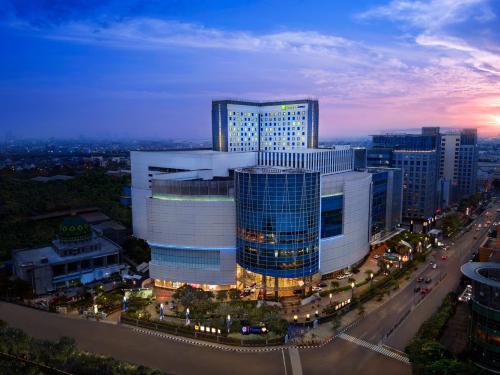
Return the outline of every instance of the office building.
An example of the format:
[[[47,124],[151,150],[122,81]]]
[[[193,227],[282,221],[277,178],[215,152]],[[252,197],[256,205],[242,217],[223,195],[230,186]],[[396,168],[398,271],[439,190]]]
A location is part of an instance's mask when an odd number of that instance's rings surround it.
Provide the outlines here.
[[[369,167],[389,167],[401,169],[403,178],[403,201],[402,216],[407,220],[424,220],[434,215],[439,206],[438,185],[439,180],[438,159],[440,152],[440,139],[439,128],[422,128],[422,134],[390,134],[373,136],[372,146],[367,152],[367,163]]]
[[[321,149],[307,147],[316,145],[316,130],[306,133],[304,145],[290,144],[290,148],[255,148],[255,144],[236,145],[230,140],[227,151],[205,150],[150,152],[131,152],[132,178],[132,206],[134,235],[147,241],[151,249],[150,275],[157,287],[174,289],[185,283],[211,290],[259,285],[262,292],[272,295],[292,295],[295,290],[311,287],[315,281],[362,261],[369,251],[371,189],[372,175],[364,171],[354,171],[354,152],[348,145]],[[255,104],[253,109],[245,109],[251,116],[266,114],[266,106],[289,106],[303,103],[286,104]],[[228,114],[238,111],[231,101],[213,102],[217,112],[224,105]],[[286,107],[282,111],[293,113],[298,107]],[[317,115],[317,102],[307,103],[312,107]],[[283,132],[275,125],[273,132]],[[214,132],[221,130],[215,126]]]
[[[217,151],[232,152],[257,151],[285,151],[309,148],[316,148],[318,144],[318,131],[319,109],[318,101],[311,99],[267,102],[258,102],[234,100],[222,100],[212,102],[212,132],[213,150]]]
[[[457,202],[462,198],[475,193],[477,190],[477,166],[478,158],[477,135],[477,129],[463,129],[447,132],[441,135],[441,151],[440,155],[439,176],[445,183],[443,190],[443,199],[444,205]]]
[[[379,239],[386,234],[397,228],[402,220],[402,200],[403,196],[402,191],[403,182],[401,169],[397,168],[368,168],[367,170],[372,176],[372,196],[371,219],[371,239],[374,241]]]
[[[119,273],[121,268],[120,263],[120,257],[121,247],[92,229],[88,222],[77,216],[65,218],[60,227],[58,238],[52,241],[51,245],[38,248],[14,250],[13,255],[13,266],[15,275],[31,284],[35,293],[39,295],[45,294],[62,288],[87,284]]]

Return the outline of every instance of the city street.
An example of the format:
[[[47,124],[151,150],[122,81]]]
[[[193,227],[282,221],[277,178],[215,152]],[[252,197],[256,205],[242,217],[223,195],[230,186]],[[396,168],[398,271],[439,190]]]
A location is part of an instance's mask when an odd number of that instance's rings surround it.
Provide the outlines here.
[[[175,374],[233,374],[236,370],[240,375],[261,373],[270,374],[372,374],[374,369],[384,369],[384,375],[411,374],[411,368],[406,362],[381,354],[384,350],[380,343],[403,351],[422,323],[431,316],[447,293],[455,288],[460,277],[460,267],[477,248],[488,231],[484,227],[479,233],[474,230],[467,231],[447,252],[448,260],[441,260],[441,253],[437,252],[433,257],[438,265],[435,270],[428,265],[423,272],[413,275],[414,281],[417,277],[432,278],[431,291],[416,307],[412,308],[419,301],[420,293],[414,293],[415,281],[411,283],[349,330],[344,338],[338,338],[321,348],[305,349],[274,349],[268,352],[236,352],[204,347],[135,332],[129,327],[71,318],[5,303],[0,303],[0,318],[12,326],[20,328],[30,335],[39,338],[56,339],[62,336],[74,337],[81,349],[104,354],[123,360],[156,368]],[[485,223],[484,214],[477,219],[476,223]],[[387,339],[386,336],[399,322],[399,326]],[[488,211],[497,210],[498,205]]]

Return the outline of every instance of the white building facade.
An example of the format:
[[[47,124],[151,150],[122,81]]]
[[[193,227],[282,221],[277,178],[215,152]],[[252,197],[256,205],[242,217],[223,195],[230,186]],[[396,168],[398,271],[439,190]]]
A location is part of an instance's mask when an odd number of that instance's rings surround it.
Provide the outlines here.
[[[319,271],[315,279],[355,264],[364,258],[369,250],[371,175],[365,172],[353,172],[353,151],[344,145],[336,148],[285,152],[275,159],[277,152],[239,152],[230,153],[207,150],[191,151],[131,152],[132,172],[132,198],[134,235],[147,241],[151,249],[150,276],[158,287],[174,289],[186,283],[209,290],[226,289],[237,286],[245,287],[237,278],[237,226],[233,174],[235,169],[261,165],[265,166],[271,160],[273,165],[280,164],[291,170],[314,170],[320,172],[321,200],[318,215],[321,227]],[[299,279],[286,283],[289,291],[301,286]]]

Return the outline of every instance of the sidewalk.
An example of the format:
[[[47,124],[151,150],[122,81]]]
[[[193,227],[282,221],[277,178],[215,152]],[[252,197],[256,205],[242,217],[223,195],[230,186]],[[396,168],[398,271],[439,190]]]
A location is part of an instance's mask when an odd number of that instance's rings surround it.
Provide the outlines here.
[[[330,342],[339,334],[347,331],[351,328],[355,326],[366,316],[373,313],[385,304],[389,300],[395,298],[410,284],[414,282],[416,276],[425,270],[429,266],[427,262],[420,264],[412,274],[408,281],[404,278],[399,280],[399,288],[391,292],[390,296],[386,297],[380,301],[373,299],[363,304],[364,312],[361,316],[358,310],[352,310],[341,317],[341,325],[335,330],[333,327],[332,322],[323,323],[316,328],[304,328],[305,333],[303,336],[293,340],[293,344],[301,346],[321,346]],[[351,291],[342,293],[349,293],[349,299]],[[365,286],[369,288],[369,283]]]

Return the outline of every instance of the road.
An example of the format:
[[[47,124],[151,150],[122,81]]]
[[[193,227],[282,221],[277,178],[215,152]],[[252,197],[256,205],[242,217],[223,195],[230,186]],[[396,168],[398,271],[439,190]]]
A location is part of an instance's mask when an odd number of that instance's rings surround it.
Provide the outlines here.
[[[414,335],[419,326],[436,310],[445,295],[456,286],[460,277],[460,266],[477,246],[486,233],[485,228],[476,241],[472,238],[479,233],[473,230],[465,233],[449,252],[449,259],[442,262],[438,253],[436,257],[437,269],[426,268],[423,273],[433,279],[431,285],[444,275],[444,279],[408,314],[411,307],[418,302],[412,283],[372,313],[368,314],[360,323],[347,332],[351,340],[338,338],[331,343],[320,348],[308,349],[280,349],[268,352],[231,352],[187,344],[159,337],[137,333],[125,326],[100,323],[53,314],[0,302],[0,318],[12,326],[20,328],[33,337],[48,339],[56,339],[62,336],[74,337],[80,349],[99,353],[134,363],[160,369],[172,374],[191,374],[195,373],[212,374],[278,374],[282,375],[321,374],[373,374],[375,369],[383,369],[385,375],[411,375],[411,367],[402,361],[390,357],[379,344],[384,343],[401,350]],[[402,323],[386,340],[386,336],[398,322]],[[477,222],[484,222],[484,217],[480,217]]]

